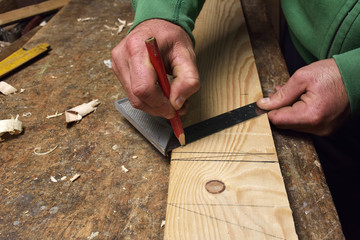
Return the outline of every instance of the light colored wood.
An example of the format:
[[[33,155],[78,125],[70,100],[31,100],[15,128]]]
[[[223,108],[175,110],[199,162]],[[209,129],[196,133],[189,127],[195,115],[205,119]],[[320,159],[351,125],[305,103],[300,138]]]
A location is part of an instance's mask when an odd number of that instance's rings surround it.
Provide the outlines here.
[[[171,166],[167,205],[165,232],[165,239],[297,239],[293,220],[271,133],[270,126],[266,115],[261,116],[174,150],[171,157]],[[186,125],[211,117],[255,101],[261,97],[261,88],[247,31],[240,3],[236,0],[207,0],[197,21],[194,33],[196,37],[198,64],[202,85],[200,92],[191,100],[192,108],[184,121]],[[207,191],[205,185],[212,180],[217,180],[225,183],[225,190],[220,193],[214,194]]]
[[[10,23],[23,19],[34,16],[40,14],[59,9],[69,2],[71,0],[51,0],[36,4],[18,9],[1,14],[0,15],[0,25],[4,25]]]

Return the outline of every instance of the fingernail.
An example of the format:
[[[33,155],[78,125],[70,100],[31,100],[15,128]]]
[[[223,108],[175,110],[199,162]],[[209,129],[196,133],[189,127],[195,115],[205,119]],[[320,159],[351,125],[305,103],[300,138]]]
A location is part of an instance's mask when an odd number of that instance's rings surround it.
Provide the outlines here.
[[[180,109],[184,103],[185,101],[185,99],[181,96],[179,96],[176,100],[175,102],[176,104],[177,109]]]
[[[264,104],[266,104],[270,102],[270,98],[268,97],[260,99],[260,102]]]

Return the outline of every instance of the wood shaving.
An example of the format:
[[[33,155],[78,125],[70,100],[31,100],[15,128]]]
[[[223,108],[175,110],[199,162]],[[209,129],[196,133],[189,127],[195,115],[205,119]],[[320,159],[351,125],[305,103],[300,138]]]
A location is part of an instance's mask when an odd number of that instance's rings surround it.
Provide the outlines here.
[[[22,116],[24,117],[28,117],[32,116],[32,113],[30,112],[26,112],[28,113],[23,113]]]
[[[78,173],[74,175],[70,180],[72,182],[73,182],[79,178],[80,177],[80,173],[79,175]]]
[[[63,115],[63,113],[58,113],[56,110],[56,113],[52,115],[47,115],[46,119],[47,118],[48,119],[57,117]]]
[[[54,178],[56,177],[51,176],[50,179],[52,182],[59,182]]]
[[[12,135],[16,134],[20,134],[22,131],[22,122],[18,120],[19,115],[17,115],[15,119],[13,118],[4,120],[0,120],[0,141],[4,141],[3,140],[1,137],[4,133],[8,133]]]
[[[54,151],[58,146],[57,144],[56,146],[49,150],[50,151],[44,152],[39,152],[41,151],[41,147],[36,147],[33,152],[34,152],[35,155],[40,155],[38,156],[45,155],[46,155]]]
[[[121,26],[122,25],[126,25],[127,20],[126,22],[126,20],[122,20],[119,18],[117,19]]]
[[[84,22],[98,19],[95,17],[87,17],[85,18],[78,18],[77,21],[80,22]]]
[[[5,95],[9,95],[16,92],[18,90],[9,84],[3,81],[1,81],[0,84],[0,92],[4,94]]]
[[[166,222],[164,221],[166,220],[162,220],[161,224],[161,228],[163,228],[164,227]]]
[[[139,157],[135,155],[131,157],[133,158],[131,159],[137,159]]]
[[[90,236],[87,237],[88,240],[90,240],[98,236],[99,234],[99,232],[92,232]]]
[[[108,30],[117,31],[118,28],[114,27],[111,27],[107,25],[104,25],[104,27]]]
[[[10,45],[11,43],[10,42],[0,41],[0,47],[6,47]]]
[[[119,34],[123,31],[125,27],[131,26],[134,23],[128,23],[128,25],[126,20],[121,20],[123,19],[117,18],[118,22],[115,23],[115,26],[117,27],[111,27],[107,25],[104,25],[104,26],[107,30],[116,31],[118,35]]]
[[[123,164],[121,167],[122,169],[125,173],[129,171]]]
[[[112,63],[110,59],[106,59],[108,60],[104,60],[104,63],[106,66],[107,67],[110,69],[112,68]]]
[[[68,123],[76,121],[80,121],[82,118],[84,116],[96,110],[96,106],[100,104],[100,101],[97,99],[87,103],[85,103],[76,107],[73,108],[66,111],[65,112],[66,122]]]

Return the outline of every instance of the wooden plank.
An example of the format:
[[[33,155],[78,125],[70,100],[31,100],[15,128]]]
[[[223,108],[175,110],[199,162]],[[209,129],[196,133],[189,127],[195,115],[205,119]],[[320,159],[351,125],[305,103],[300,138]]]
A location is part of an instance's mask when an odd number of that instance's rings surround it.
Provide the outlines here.
[[[165,239],[297,239],[293,220],[271,133],[270,127],[266,114],[254,119],[175,150],[172,155],[166,217]],[[197,47],[198,65],[202,82],[202,88],[192,101],[197,103],[183,122],[187,124],[214,116],[257,100],[261,95],[261,89],[249,38],[240,3],[236,0],[227,1],[209,0],[205,5],[197,21],[194,33],[197,41]],[[225,190],[219,193],[212,193],[205,188],[210,181],[215,181],[215,187],[221,188],[221,184],[225,185]]]
[[[36,4],[18,9],[1,14],[0,15],[0,25],[4,25],[10,23],[15,22],[19,20],[34,16],[40,14],[52,11],[58,9],[59,9],[65,5],[70,1],[68,0],[51,0]]]

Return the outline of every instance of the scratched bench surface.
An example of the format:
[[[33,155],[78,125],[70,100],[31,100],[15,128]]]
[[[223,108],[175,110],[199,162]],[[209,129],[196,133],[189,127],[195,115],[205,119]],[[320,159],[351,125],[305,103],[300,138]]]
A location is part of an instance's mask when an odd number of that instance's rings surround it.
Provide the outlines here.
[[[145,239],[163,239],[163,229],[161,223],[165,218],[170,162],[156,151],[114,108],[113,101],[126,96],[111,70],[103,62],[111,58],[111,50],[125,36],[128,26],[118,35],[117,30],[118,18],[132,22],[133,14],[130,1],[87,1],[73,0],[56,15],[43,29],[38,32],[26,46],[31,47],[42,42],[50,43],[52,51],[3,80],[24,92],[8,96],[0,96],[0,119],[6,119],[19,114],[19,119],[23,122],[24,130],[20,135],[7,137],[5,142],[0,143],[0,239]],[[274,135],[292,209],[298,234],[300,239],[310,238],[339,239],[341,230],[320,168],[313,168],[316,158],[311,142],[298,135],[279,133]],[[272,88],[269,75],[279,82],[286,78],[286,71],[272,35],[262,36],[258,28],[262,26],[266,29],[268,23],[260,1],[243,1],[244,12],[249,21],[249,37],[256,36],[252,41],[259,74],[265,88]],[[96,111],[83,118],[79,123],[67,125],[64,116],[45,118],[96,98],[101,102]],[[291,144],[289,150],[279,151],[284,144]],[[76,173],[81,176],[74,181],[69,181]],[[264,23],[251,27],[251,21]],[[266,58],[271,56],[274,62],[269,64]],[[271,72],[275,65],[278,71]]]

